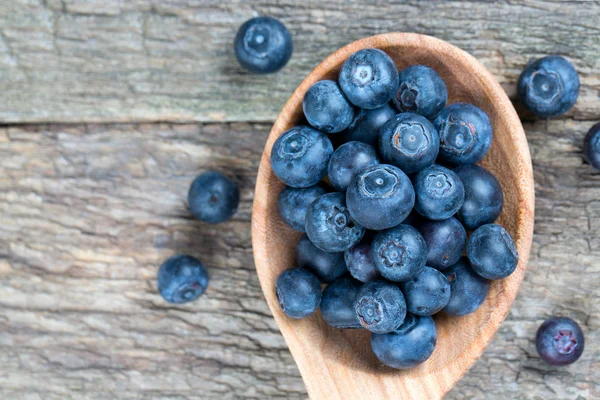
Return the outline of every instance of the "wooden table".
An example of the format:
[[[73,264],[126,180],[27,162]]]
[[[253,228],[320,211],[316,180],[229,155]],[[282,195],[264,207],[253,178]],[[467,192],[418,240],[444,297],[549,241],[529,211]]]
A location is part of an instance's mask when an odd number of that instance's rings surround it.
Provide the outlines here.
[[[518,75],[529,58],[554,53],[570,57],[580,73],[582,88],[578,103],[566,116],[543,122],[522,113],[533,159],[537,191],[535,236],[528,272],[512,311],[484,355],[447,397],[451,399],[591,399],[600,397],[600,261],[600,175],[582,160],[582,139],[600,112],[600,51],[598,35],[599,1],[376,1],[349,1],[95,0],[7,0],[0,2],[0,386],[1,399],[161,399],[306,398],[303,383],[263,299],[253,265],[250,231],[250,211],[256,172],[264,141],[274,118],[293,89],[320,60],[340,46],[361,37],[389,31],[412,31],[437,36],[470,52],[489,68],[513,99]],[[231,45],[238,25],[259,13],[281,18],[293,34],[295,50],[289,66],[276,75],[258,76],[245,73],[236,63]],[[231,222],[209,227],[192,219],[184,206],[188,185],[195,175],[206,168],[222,168],[235,176],[242,188],[241,208]],[[160,262],[176,252],[199,256],[210,267],[211,285],[203,299],[183,307],[168,306],[156,293],[155,276]],[[555,313],[579,320],[587,336],[585,354],[577,364],[564,368],[550,368],[538,359],[533,340],[538,324]]]

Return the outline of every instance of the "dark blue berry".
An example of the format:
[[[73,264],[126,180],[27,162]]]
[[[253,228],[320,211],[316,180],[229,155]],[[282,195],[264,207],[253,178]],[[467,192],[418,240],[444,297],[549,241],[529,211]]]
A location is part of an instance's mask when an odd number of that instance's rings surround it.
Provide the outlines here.
[[[552,317],[544,322],[539,328],[536,335],[536,344],[537,352],[544,361],[550,365],[555,366],[562,366],[572,364],[580,358],[584,349],[584,335],[579,325],[572,319],[565,317]]]
[[[415,65],[402,70],[399,75],[399,87],[395,94],[394,101],[395,106],[402,112],[415,112],[429,119],[433,119],[445,106],[448,99],[448,94],[446,86],[442,78],[431,68],[421,65]]]
[[[208,285],[209,279],[207,271],[205,267],[201,261],[191,256],[185,255],[176,255],[168,259],[161,265],[158,273],[157,284],[159,292],[164,299],[168,302],[176,304],[184,304],[195,300],[204,293]]]
[[[517,267],[519,256],[514,242],[510,234],[502,226],[494,224],[487,224],[476,229],[471,235],[468,242],[467,251],[467,255],[471,266],[476,273],[487,279],[502,279],[508,277]]]
[[[600,170],[600,122],[591,128],[588,132],[585,138],[584,143],[584,156],[588,163],[589,163],[595,168]]]
[[[389,102],[393,97],[398,87],[399,80],[397,67],[392,59],[384,52],[378,49],[369,48],[361,50],[351,55],[344,63],[340,72],[339,79],[339,83],[346,97],[355,105],[364,109],[374,109],[382,106]]]
[[[462,224],[455,218],[448,218],[450,219],[439,221],[427,221],[420,224],[418,228],[426,243],[428,252],[426,265],[443,270],[457,263],[462,255],[467,243],[467,234]]]
[[[347,271],[343,252],[326,252],[316,247],[309,239],[306,235],[303,235],[298,243],[296,247],[296,256],[298,266],[309,270],[318,277],[320,281],[325,283],[330,282],[344,275]]]
[[[580,84],[577,72],[572,64],[561,56],[552,55],[541,58],[529,64],[520,75],[518,82],[518,93],[521,100],[528,109],[539,117],[546,118],[557,116],[566,113],[575,103],[579,93]]]
[[[358,173],[370,166],[379,164],[377,154],[374,148],[364,143],[356,141],[352,141],[344,144],[337,148],[330,159],[328,169],[328,175],[331,185],[338,191],[346,191],[353,177]]]
[[[237,210],[240,198],[239,191],[237,184],[218,171],[208,171],[198,176],[191,184],[188,194],[188,202],[191,213],[198,219],[204,222],[215,224],[229,220]]]
[[[306,270],[299,268],[293,268],[285,271],[280,274],[276,281],[276,295],[279,303],[284,313],[290,317],[298,319],[306,317],[310,315],[319,307],[322,295],[320,282],[313,274]]]
[[[324,134],[309,127],[303,126],[296,126],[285,132],[275,141],[271,153],[271,163],[273,171],[277,177],[289,186],[296,187],[308,187],[316,184],[326,177],[329,160],[333,152],[333,147],[328,137]]]
[[[381,280],[363,284],[354,301],[354,310],[361,325],[370,331],[376,333],[389,333],[400,327],[406,315],[406,305],[404,297],[400,289],[394,284]]]
[[[381,276],[373,261],[371,249],[371,243],[361,243],[348,249],[344,253],[344,257],[348,271],[356,279],[362,282],[368,282],[380,279]]]
[[[425,266],[427,255],[427,246],[422,236],[416,229],[411,226],[402,224],[395,227],[378,233],[372,243],[372,251],[373,261],[383,277],[389,280],[397,282],[406,281],[417,275]]]
[[[414,113],[407,112],[399,114],[388,120],[380,130],[379,137],[379,149],[383,159],[386,163],[394,165],[402,169],[405,173],[410,174],[417,172],[433,164],[438,155],[440,140],[437,131],[430,121],[424,117]]]
[[[322,196],[313,202],[309,207],[306,217],[305,229],[310,241],[316,246],[322,250],[328,252],[341,252],[351,247],[359,242],[363,236],[365,229],[360,225],[351,217],[346,205],[345,197],[343,193],[331,193]]]
[[[346,199],[350,213],[355,220],[367,229],[380,230],[393,227],[404,221],[413,209],[415,200],[415,193],[410,179],[396,166],[382,164],[366,168],[354,177],[347,190]]]
[[[480,226],[485,224],[492,223],[498,218],[502,210],[503,204],[503,194],[501,186],[495,176],[482,167],[475,165],[464,165],[453,170],[459,177],[463,183],[465,194],[465,198],[462,206],[456,215],[458,218],[468,230],[474,230]]]
[[[293,47],[291,36],[286,27],[279,21],[271,17],[258,17],[246,21],[240,28],[237,33],[234,44],[235,54],[237,59],[241,66],[250,71],[256,73],[269,73],[274,72],[282,68],[288,61],[292,55]]]
[[[387,334],[372,334],[371,339],[371,347],[377,358],[384,364],[390,367],[400,369],[407,369],[416,367],[426,361],[434,351],[437,340],[437,333],[434,320],[428,316],[416,316],[408,313],[402,325],[396,330]]]
[[[489,288],[489,281],[481,277],[472,270],[466,257],[462,257],[459,262],[448,269],[442,271],[450,283],[450,290],[451,292],[450,299],[443,311],[449,315],[460,316],[470,314],[479,308],[483,303],[487,296]]]
[[[343,135],[345,141],[357,141],[365,143],[377,148],[378,146],[378,136],[380,128],[391,118],[396,115],[396,112],[392,106],[386,103],[384,106],[370,110],[362,109],[356,111],[353,121]]]
[[[287,225],[296,230],[303,232],[305,231],[305,219],[308,208],[311,203],[319,197],[323,195],[327,192],[325,185],[319,184],[305,188],[294,188],[287,186],[279,193],[277,204],[278,211],[281,218]]]
[[[415,209],[422,215],[432,220],[443,220],[452,217],[462,206],[464,201],[465,193],[463,184],[460,178],[452,171],[439,165],[434,165],[423,170],[417,174],[413,181],[416,198],[415,203]]]
[[[342,131],[348,127],[352,121],[354,116],[354,108],[346,98],[336,82],[329,80],[323,80],[315,83],[308,89],[302,103],[305,116],[311,126],[325,133],[337,133]]]
[[[411,279],[401,284],[401,288],[404,294],[407,305],[407,310],[411,313],[423,316],[433,315],[441,310],[448,304],[450,297],[450,284],[445,276],[439,271],[430,267],[425,267]]]
[[[437,116],[433,122],[439,133],[440,141],[439,159],[444,163],[451,165],[463,165],[475,163],[479,161],[485,156],[491,145],[493,136],[491,123],[487,114],[477,107],[471,104],[463,103],[456,103],[447,107]]]
[[[354,310],[354,300],[361,287],[361,283],[347,276],[337,279],[327,286],[323,292],[320,307],[322,317],[331,326],[344,329],[361,328],[361,325]]]

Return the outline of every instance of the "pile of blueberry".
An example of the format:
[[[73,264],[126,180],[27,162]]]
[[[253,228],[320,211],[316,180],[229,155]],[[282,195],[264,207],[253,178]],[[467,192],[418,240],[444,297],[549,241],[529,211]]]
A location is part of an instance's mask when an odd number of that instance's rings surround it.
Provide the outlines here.
[[[436,326],[431,316],[441,311],[454,316],[462,316],[474,312],[486,299],[490,280],[507,278],[518,265],[518,253],[512,237],[502,226],[494,224],[503,209],[503,194],[499,182],[488,170],[474,164],[485,156],[492,143],[492,126],[486,113],[473,104],[459,103],[447,105],[448,93],[443,79],[432,69],[423,65],[411,66],[399,72],[393,60],[382,50],[364,49],[351,55],[342,66],[338,81],[326,80],[317,82],[308,89],[303,101],[303,110],[308,124],[291,128],[278,138],[270,152],[273,172],[287,185],[280,193],[277,205],[282,220],[293,229],[305,232],[296,249],[297,267],[284,271],[276,281],[276,294],[283,311],[292,318],[306,318],[319,308],[325,321],[335,328],[365,328],[372,332],[371,347],[381,363],[397,368],[411,368],[425,361],[433,352],[436,341]],[[322,292],[321,283],[328,284]]]

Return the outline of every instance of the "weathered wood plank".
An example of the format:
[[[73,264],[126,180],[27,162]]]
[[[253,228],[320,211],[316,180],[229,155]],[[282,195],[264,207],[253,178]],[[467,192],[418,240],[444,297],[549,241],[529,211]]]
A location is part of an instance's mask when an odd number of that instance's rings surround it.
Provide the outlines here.
[[[352,3],[342,0],[317,1],[281,0],[276,1],[154,0],[15,0],[0,2],[0,121],[5,123],[40,122],[189,121],[272,121],[292,91],[317,63],[337,48],[359,38],[389,31],[411,31],[437,36],[470,52],[485,64],[513,96],[516,78],[529,58],[550,53],[564,54],[572,59],[581,75],[583,84],[580,100],[571,114],[581,118],[594,118],[599,105],[600,82],[596,72],[599,68],[596,22],[600,16],[600,3],[596,1],[437,1],[363,1]],[[281,73],[265,76],[246,74],[236,63],[231,45],[236,31],[245,20],[259,14],[269,14],[281,19],[293,34],[295,51],[290,63]]]
[[[0,365],[0,397],[7,399],[153,399],[306,398],[303,383],[262,297],[253,264],[250,233],[250,211],[255,175],[269,124],[238,124],[76,125],[26,126],[0,129]],[[483,357],[449,395],[448,399],[590,399],[600,397],[600,371],[597,360],[600,353],[600,300],[596,289],[600,282],[598,239],[600,235],[600,175],[581,161],[581,142],[591,123],[565,120],[530,123],[525,125],[533,156],[537,194],[536,227],[532,257],[520,294],[508,318]],[[185,209],[185,191],[196,173],[211,166],[231,171],[242,187],[241,211],[226,225],[208,226],[191,219]],[[168,306],[155,291],[155,271],[162,260],[179,251],[201,257],[210,268],[211,284],[206,296],[194,303],[183,307]],[[584,356],[575,366],[558,369],[545,366],[536,355],[533,339],[538,325],[551,314],[571,315],[581,322],[587,335]]]

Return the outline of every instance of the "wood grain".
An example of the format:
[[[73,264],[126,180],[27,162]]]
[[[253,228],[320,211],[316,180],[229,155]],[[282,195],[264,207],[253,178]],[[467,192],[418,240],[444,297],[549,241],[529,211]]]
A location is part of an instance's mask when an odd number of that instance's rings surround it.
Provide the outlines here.
[[[391,31],[417,32],[438,37],[460,47],[478,58],[495,76],[512,97],[516,78],[529,58],[554,53],[566,55],[574,62],[582,78],[581,100],[569,114],[578,118],[592,117],[600,106],[600,84],[596,71],[600,68],[595,21],[600,18],[600,1],[445,1],[411,1],[281,0],[101,0],[9,0],[0,2],[0,120],[6,123],[41,122],[220,121],[273,121],[291,92],[324,57],[344,45],[360,38]],[[235,62],[232,43],[237,28],[246,20],[259,14],[266,14],[279,18],[289,27],[294,39],[294,54],[288,66],[275,75],[259,76],[246,73]]]
[[[534,211],[533,175],[528,147],[520,120],[502,88],[477,60],[461,50],[441,40],[417,34],[390,33],[359,40],[344,47],[329,56],[310,73],[289,99],[275,123],[267,141],[258,174],[253,210],[253,246],[257,271],[265,297],[297,363],[311,397],[315,399],[344,399],[357,398],[357,393],[367,393],[377,399],[407,398],[416,399],[439,399],[452,388],[481,354],[504,319],[516,295],[524,275],[532,240]],[[492,282],[487,300],[477,312],[461,318],[436,317],[438,339],[436,349],[428,361],[414,369],[399,371],[382,366],[370,349],[368,331],[342,331],[329,327],[318,314],[300,321],[287,318],[280,309],[274,290],[275,280],[282,271],[294,265],[295,245],[299,236],[286,227],[277,214],[277,196],[283,185],[273,173],[270,164],[271,147],[277,138],[286,130],[303,122],[302,101],[308,88],[318,80],[335,79],[343,62],[354,52],[370,47],[382,49],[403,69],[410,65],[423,64],[435,69],[448,85],[449,103],[468,102],[482,108],[490,118],[494,132],[494,142],[482,163],[498,177],[504,193],[504,208],[499,221],[513,236],[519,252],[519,266],[509,278]]]

